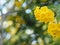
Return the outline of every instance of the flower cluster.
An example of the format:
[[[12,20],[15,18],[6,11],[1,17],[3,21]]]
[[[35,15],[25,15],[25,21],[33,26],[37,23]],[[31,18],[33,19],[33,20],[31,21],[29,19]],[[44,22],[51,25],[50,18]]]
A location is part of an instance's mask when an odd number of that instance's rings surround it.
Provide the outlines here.
[[[35,11],[34,9],[34,14],[36,18],[36,20],[39,20],[40,22],[49,23],[47,22],[52,22],[54,19],[54,12],[51,10],[47,8],[49,7],[46,6],[42,6],[44,7],[39,8],[41,7],[36,7]]]
[[[56,38],[60,38],[60,23],[56,24],[58,23],[51,23],[48,25],[48,30],[47,31],[51,36],[52,34],[52,37]]]
[[[51,9],[48,9],[48,7],[47,6],[44,6],[40,8],[40,7],[36,7],[36,9],[34,10],[34,15],[35,15],[36,20],[40,21],[40,22],[48,23],[48,28],[47,31],[53,38],[60,38],[60,23],[57,23],[53,21],[55,20],[54,13]],[[49,22],[49,23],[48,22]]]

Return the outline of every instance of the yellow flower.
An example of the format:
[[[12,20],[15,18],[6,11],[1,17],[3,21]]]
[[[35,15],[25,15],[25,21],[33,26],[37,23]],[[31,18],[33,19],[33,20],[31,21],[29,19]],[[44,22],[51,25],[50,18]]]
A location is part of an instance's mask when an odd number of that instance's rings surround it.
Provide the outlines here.
[[[20,1],[15,1],[15,5],[19,10],[23,2],[22,0]]]
[[[54,12],[51,10],[47,8],[49,7],[45,6],[41,7],[41,8],[37,6],[35,10],[34,9],[34,14],[36,18],[36,20],[39,20],[41,22],[45,22],[46,23],[50,22],[54,20]]]
[[[34,13],[37,21],[38,19],[39,21],[40,14],[39,10],[40,12],[39,8],[41,8],[37,6],[35,10],[34,9]]]
[[[24,24],[25,22],[22,17],[21,17],[17,15],[18,16],[15,16],[16,19],[15,20],[17,23]]]
[[[48,29],[47,32],[54,38],[60,38],[60,24],[55,23],[51,23],[48,25]]]

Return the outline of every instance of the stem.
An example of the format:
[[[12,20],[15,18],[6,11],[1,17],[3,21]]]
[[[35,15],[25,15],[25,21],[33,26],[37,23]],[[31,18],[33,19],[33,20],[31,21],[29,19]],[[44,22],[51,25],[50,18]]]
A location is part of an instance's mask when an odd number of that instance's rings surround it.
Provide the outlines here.
[[[2,37],[3,29],[3,22],[5,19],[4,20],[5,15],[4,17],[1,10],[0,11],[1,11],[1,15],[0,16],[2,19],[0,21],[0,45],[3,45],[3,35]]]

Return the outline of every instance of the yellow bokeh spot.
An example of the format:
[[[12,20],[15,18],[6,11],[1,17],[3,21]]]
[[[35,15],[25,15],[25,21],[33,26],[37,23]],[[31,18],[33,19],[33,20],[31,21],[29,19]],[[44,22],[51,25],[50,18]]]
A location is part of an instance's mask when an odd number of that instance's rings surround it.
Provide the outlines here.
[[[19,10],[22,5],[23,1],[22,0],[20,1],[15,1],[15,5]]]
[[[13,21],[7,21],[7,22],[9,26],[13,25]]]
[[[2,19],[1,15],[0,17],[0,21]]]
[[[10,27],[10,33],[11,35],[15,35],[18,30],[18,29],[14,27]]]
[[[16,16],[16,22],[21,23],[19,24],[24,24],[25,22],[22,17],[18,16]]]

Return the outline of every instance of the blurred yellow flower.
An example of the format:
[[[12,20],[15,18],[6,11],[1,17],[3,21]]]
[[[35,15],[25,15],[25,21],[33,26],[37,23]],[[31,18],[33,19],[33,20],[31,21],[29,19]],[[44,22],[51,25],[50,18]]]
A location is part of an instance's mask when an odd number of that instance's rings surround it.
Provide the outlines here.
[[[44,43],[41,37],[39,37],[38,40],[38,44],[40,45],[44,45]]]
[[[15,35],[11,37],[10,41],[11,43],[15,43],[19,38],[19,36]]]
[[[13,21],[7,21],[7,22],[9,26],[13,25]]]
[[[16,28],[20,28],[21,24],[20,23],[16,23],[15,26]]]
[[[1,15],[0,17],[0,21],[2,19]]]
[[[18,16],[14,17],[16,18],[15,21],[21,24],[24,24],[25,22],[22,17]]]
[[[15,5],[19,10],[23,2],[22,0],[20,1],[15,1]]]
[[[10,33],[11,35],[15,35],[18,30],[16,27],[10,27]]]
[[[11,20],[7,20],[9,21],[4,21],[3,24],[3,28],[7,28],[13,25],[13,21]]]
[[[48,25],[48,29],[47,32],[51,35],[52,35],[53,38],[60,38],[60,24],[55,23],[51,23]]]
[[[39,20],[41,22],[45,22],[46,23],[50,22],[54,20],[54,12],[51,10],[47,8],[49,7],[45,6],[41,7],[41,8],[37,6],[35,10],[34,9],[34,14],[36,18],[36,20]]]
[[[10,42],[15,43],[16,41],[15,37],[13,38],[11,38]]]

